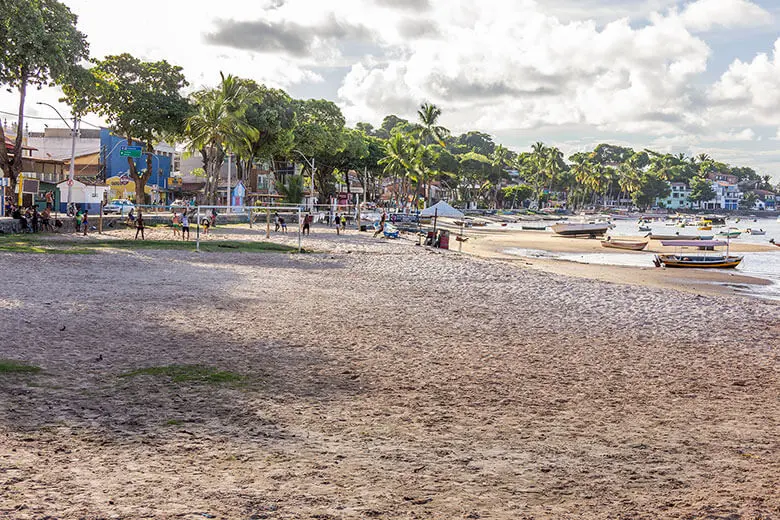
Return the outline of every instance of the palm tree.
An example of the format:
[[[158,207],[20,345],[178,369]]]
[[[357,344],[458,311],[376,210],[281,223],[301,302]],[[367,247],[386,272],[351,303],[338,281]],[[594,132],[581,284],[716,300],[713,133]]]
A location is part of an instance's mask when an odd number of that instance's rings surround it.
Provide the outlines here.
[[[239,81],[233,76],[222,76],[222,82],[218,88],[201,90],[191,95],[197,112],[187,119],[185,129],[188,150],[193,153],[198,152],[202,155],[206,177],[206,197],[209,204],[214,204],[219,178],[219,174],[226,152],[238,149],[247,138],[255,136],[256,131],[243,120],[245,90]]]
[[[563,157],[563,153],[556,147],[550,147],[546,149],[545,160],[545,174],[550,178],[549,191],[552,192],[554,183],[556,178],[566,167]]]
[[[423,103],[417,113],[420,124],[419,137],[426,146],[436,143],[441,146],[445,146],[444,139],[449,135],[449,131],[444,127],[436,125],[442,112],[437,106],[429,103]]]
[[[395,193],[398,194],[398,178],[407,179],[411,168],[411,155],[408,137],[401,132],[395,132],[385,143],[385,156],[377,162],[384,167],[384,173],[394,179]]]

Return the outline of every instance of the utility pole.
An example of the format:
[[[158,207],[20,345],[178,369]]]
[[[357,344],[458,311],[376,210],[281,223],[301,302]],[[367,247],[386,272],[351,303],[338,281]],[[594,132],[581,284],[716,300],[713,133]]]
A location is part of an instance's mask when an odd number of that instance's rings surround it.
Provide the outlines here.
[[[78,133],[79,123],[80,121],[77,115],[74,115],[73,120],[73,125],[71,133],[72,142],[71,143],[71,156],[70,161],[66,211],[66,213],[72,202],[72,186],[74,182],[75,172],[75,156],[76,140]],[[66,125],[70,125],[54,106],[44,102],[39,102],[36,104],[44,105],[52,108],[63,121]]]
[[[227,213],[231,212],[232,201],[231,190],[231,174],[232,154],[228,154],[228,160],[227,183]]]
[[[292,150],[299,154],[310,167],[311,173],[310,199],[310,204],[311,212],[314,213],[314,183],[315,161],[315,157],[312,158],[310,162],[305,155],[301,151],[297,150]]]

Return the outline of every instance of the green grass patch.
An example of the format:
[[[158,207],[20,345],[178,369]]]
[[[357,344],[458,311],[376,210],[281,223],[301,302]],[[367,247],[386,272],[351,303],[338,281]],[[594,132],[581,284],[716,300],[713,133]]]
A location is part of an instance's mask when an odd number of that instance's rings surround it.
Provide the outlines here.
[[[112,240],[91,242],[85,245],[86,247],[143,250],[171,250],[194,251],[196,247],[194,239],[189,241],[175,240]],[[208,240],[210,241],[201,241],[199,249],[203,252],[246,252],[250,253],[265,252],[296,252],[297,248],[269,242],[227,241]]]
[[[16,361],[10,360],[0,360],[0,374],[7,373],[36,373],[41,371],[41,368],[36,366],[23,364]]]
[[[200,365],[171,365],[167,366],[151,367],[135,370],[124,374],[120,377],[133,377],[143,375],[162,377],[168,377],[174,382],[178,383],[185,382],[196,382],[212,384],[227,383],[238,383],[245,379],[241,375],[231,372],[218,370],[214,368]]]
[[[72,241],[40,238],[36,236],[20,235],[0,236],[0,252],[55,254],[92,254],[101,249],[150,250],[166,250],[195,251],[196,247],[194,236],[190,241],[176,240],[125,240],[81,239]],[[293,247],[276,243],[227,240],[209,240],[201,241],[200,248],[201,252],[230,252],[253,253],[280,252],[297,252],[297,247]]]
[[[79,247],[74,247],[68,244],[62,244],[44,241],[32,237],[20,236],[6,236],[0,238],[0,252],[38,254],[93,254],[93,250],[86,249]]]
[[[165,422],[165,424],[168,426],[180,426],[184,423],[183,422],[182,420],[175,419],[171,419]]]

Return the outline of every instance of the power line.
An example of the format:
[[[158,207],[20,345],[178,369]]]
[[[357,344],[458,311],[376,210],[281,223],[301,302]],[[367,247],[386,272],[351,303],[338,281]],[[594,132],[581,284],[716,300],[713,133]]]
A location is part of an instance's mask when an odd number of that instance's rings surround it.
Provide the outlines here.
[[[25,114],[24,117],[25,119],[40,120],[54,120],[61,121],[61,119],[57,117],[50,117],[30,116]],[[81,123],[86,124],[95,128],[104,128],[104,126],[93,124],[88,121],[81,119]],[[0,114],[17,117],[18,114],[1,110],[0,109]],[[72,118],[72,116],[69,117]]]

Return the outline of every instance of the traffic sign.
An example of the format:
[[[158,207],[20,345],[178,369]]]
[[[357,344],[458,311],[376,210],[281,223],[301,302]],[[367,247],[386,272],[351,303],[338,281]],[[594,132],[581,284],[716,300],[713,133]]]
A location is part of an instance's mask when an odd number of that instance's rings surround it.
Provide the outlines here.
[[[125,146],[120,148],[120,156],[125,157],[140,158],[142,154],[142,148],[139,146]]]
[[[127,185],[130,181],[130,177],[127,175],[121,175],[119,178],[120,184],[123,185]]]
[[[0,177],[0,187],[5,187],[10,186],[10,178],[4,177]]]
[[[67,184],[69,186],[73,186],[73,181],[72,179],[68,179]]]

